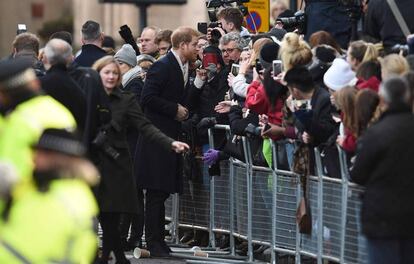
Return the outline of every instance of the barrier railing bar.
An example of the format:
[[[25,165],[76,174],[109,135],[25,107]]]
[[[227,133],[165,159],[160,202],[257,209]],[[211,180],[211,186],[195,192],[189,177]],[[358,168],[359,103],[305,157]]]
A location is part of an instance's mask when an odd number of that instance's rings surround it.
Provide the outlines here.
[[[302,250],[301,249],[300,254],[301,256],[305,256],[313,258],[317,259],[315,258],[317,258],[317,254]]]
[[[318,148],[314,148],[316,166],[318,177],[318,202],[317,200],[318,209],[317,214],[318,212],[317,220],[318,218],[318,222],[317,231],[318,229],[317,238],[317,264],[322,264],[323,260],[322,261],[323,247],[323,183],[324,179],[323,174],[320,152]]]
[[[278,247],[274,247],[276,248],[273,248],[273,250],[279,253],[282,253],[294,256],[296,252],[295,250],[291,250],[283,248]]]
[[[327,255],[323,254],[322,257],[324,259],[329,261],[338,262],[339,264],[340,260],[340,259],[336,257],[334,257]]]
[[[207,264],[216,263],[244,263],[242,264],[249,263],[253,263],[251,262],[246,262],[243,260],[235,260],[223,258],[208,257],[200,257],[187,254],[179,253],[171,253],[170,255],[174,257],[186,259],[191,259],[191,261],[197,261],[195,260],[201,261],[205,261],[201,263],[205,263]],[[191,253],[193,252],[188,252]]]
[[[199,230],[208,231],[208,228],[206,227],[196,225],[190,224],[184,224],[180,223],[179,226],[179,227],[192,228]]]

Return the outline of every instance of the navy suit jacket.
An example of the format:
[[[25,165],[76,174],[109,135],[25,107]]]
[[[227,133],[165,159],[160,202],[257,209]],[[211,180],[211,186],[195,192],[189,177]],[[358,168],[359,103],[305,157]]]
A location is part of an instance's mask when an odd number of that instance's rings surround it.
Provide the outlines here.
[[[152,123],[164,133],[175,140],[179,138],[181,131],[181,122],[175,120],[179,103],[180,104],[190,109],[194,107],[191,103],[195,100],[191,99],[198,94],[188,80],[185,88],[183,74],[174,54],[170,51],[168,54],[153,64],[147,73],[145,82],[141,96],[141,105],[146,116]],[[181,155],[178,155],[171,151],[167,151],[159,145],[148,142],[144,137],[140,136],[135,157],[135,161],[138,187],[144,189],[159,190],[170,193],[180,192],[182,189]]]

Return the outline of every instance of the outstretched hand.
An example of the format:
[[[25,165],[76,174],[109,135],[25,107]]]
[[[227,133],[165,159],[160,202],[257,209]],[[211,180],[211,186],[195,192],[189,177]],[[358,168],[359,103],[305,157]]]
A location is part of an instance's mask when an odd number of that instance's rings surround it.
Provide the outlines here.
[[[175,151],[177,153],[181,153],[185,152],[189,150],[189,145],[183,142],[177,141],[173,141],[175,142],[172,142],[171,146],[173,151]]]

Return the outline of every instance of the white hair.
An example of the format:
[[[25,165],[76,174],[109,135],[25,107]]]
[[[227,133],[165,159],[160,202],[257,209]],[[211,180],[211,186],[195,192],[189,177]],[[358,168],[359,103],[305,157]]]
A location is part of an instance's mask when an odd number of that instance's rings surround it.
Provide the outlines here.
[[[61,63],[65,64],[69,63],[72,56],[72,47],[65,41],[58,39],[51,39],[46,45],[44,49],[44,54],[48,60],[49,64],[53,65]]]

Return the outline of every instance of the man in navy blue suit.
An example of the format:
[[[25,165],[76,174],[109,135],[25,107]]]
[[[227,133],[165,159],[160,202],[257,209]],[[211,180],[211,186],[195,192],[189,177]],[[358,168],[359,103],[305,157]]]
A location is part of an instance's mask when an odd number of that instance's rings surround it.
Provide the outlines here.
[[[197,94],[197,89],[202,87],[201,74],[196,77],[195,85],[190,85],[189,78],[189,64],[197,59],[199,49],[197,45],[199,34],[196,30],[186,27],[180,27],[172,33],[172,50],[152,66],[147,73],[146,81],[141,96],[141,105],[148,119],[164,133],[175,139],[179,138],[181,131],[181,122],[188,118],[191,107],[191,97]],[[164,203],[171,193],[181,192],[183,183],[182,175],[181,156],[150,143],[141,137],[138,142],[135,160],[137,175],[137,186],[141,189],[146,189],[145,222],[145,230],[147,246],[153,257],[167,257],[171,251],[164,241],[164,226],[165,210]]]

